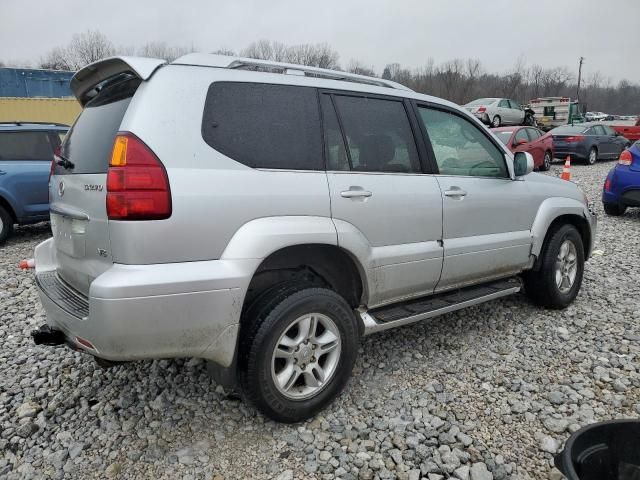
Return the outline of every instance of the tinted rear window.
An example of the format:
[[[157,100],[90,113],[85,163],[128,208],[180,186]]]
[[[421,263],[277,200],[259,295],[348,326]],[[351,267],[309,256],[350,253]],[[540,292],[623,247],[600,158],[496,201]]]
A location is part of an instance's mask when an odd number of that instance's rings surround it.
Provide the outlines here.
[[[106,173],[111,155],[114,139],[132,97],[140,83],[140,79],[134,78],[120,80],[107,86],[96,95],[85,107],[71,129],[66,135],[61,147],[61,155],[74,164],[74,169],[66,169],[61,166],[56,166],[55,174],[83,174]]]
[[[314,88],[296,86],[247,83],[218,82],[211,85],[208,91],[205,105],[202,128],[202,135],[207,144],[229,157],[250,167],[258,168],[313,170],[323,170],[323,164],[320,121],[317,93]]]
[[[53,148],[50,141],[49,132],[45,131],[18,131],[14,132],[0,132],[0,160],[44,160],[51,161],[53,154]]]
[[[575,134],[584,133],[587,129],[586,127],[582,126],[574,126],[568,125],[566,126],[561,126],[556,128],[551,131],[552,134]]]
[[[493,132],[497,137],[503,144],[507,145],[511,137],[513,132],[511,131],[501,131],[497,132]]]

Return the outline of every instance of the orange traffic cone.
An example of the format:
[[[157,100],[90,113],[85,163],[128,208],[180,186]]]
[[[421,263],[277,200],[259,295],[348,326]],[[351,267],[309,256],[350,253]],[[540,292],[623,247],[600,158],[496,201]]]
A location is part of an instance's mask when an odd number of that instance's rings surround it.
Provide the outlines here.
[[[570,156],[567,156],[563,169],[562,173],[560,178],[564,180],[570,181],[571,179],[571,174],[570,169],[571,165],[570,162]]]

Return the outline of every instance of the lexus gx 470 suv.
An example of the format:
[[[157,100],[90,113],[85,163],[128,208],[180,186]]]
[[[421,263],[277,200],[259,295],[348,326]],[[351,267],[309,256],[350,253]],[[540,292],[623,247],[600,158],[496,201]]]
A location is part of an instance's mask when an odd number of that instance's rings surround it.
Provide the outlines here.
[[[268,417],[289,423],[308,418],[331,401],[348,382],[361,336],[405,325],[518,292],[522,288],[539,305],[563,309],[575,299],[581,285],[584,263],[593,248],[596,220],[582,192],[573,183],[533,173],[533,160],[527,152],[513,155],[470,113],[450,102],[417,93],[395,82],[342,72],[226,56],[191,53],[168,64],[159,59],[116,57],[96,62],[75,73],[70,87],[84,108],[55,157],[50,184],[52,236],[35,249],[36,279],[48,322],[33,333],[36,343],[66,344],[97,357],[102,363],[173,357],[199,357],[209,361],[216,379],[227,386],[238,384],[245,397]]]

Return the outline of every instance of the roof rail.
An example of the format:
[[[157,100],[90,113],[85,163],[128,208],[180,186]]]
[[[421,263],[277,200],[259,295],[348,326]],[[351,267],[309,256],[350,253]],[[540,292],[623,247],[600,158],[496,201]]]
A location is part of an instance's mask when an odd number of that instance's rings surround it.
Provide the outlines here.
[[[212,54],[204,54],[192,53],[176,59],[173,63],[183,65],[195,65],[219,67],[223,68],[238,69],[260,68],[286,74],[295,75],[305,75],[336,80],[341,80],[367,84],[407,91],[413,91],[405,86],[396,82],[376,77],[372,77],[340,71],[287,63],[247,58],[227,56]]]
[[[61,123],[53,122],[31,121],[0,121],[0,125],[15,125],[19,126],[24,125],[48,125],[64,127],[69,127],[69,125]]]

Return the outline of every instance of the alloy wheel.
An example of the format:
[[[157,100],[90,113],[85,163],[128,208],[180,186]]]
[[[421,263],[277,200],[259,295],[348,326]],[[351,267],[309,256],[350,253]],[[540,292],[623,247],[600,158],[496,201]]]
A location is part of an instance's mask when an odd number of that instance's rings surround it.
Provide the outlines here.
[[[555,275],[555,281],[559,291],[564,294],[568,293],[573,286],[577,275],[577,251],[574,244],[571,240],[567,239],[561,244],[556,262]]]
[[[340,358],[342,342],[340,332],[334,321],[326,315],[318,313],[310,313],[297,318],[289,324],[279,339],[272,356],[271,369],[272,379],[275,386],[281,394],[290,399],[299,400],[310,398],[318,394],[330,381],[336,372]]]

